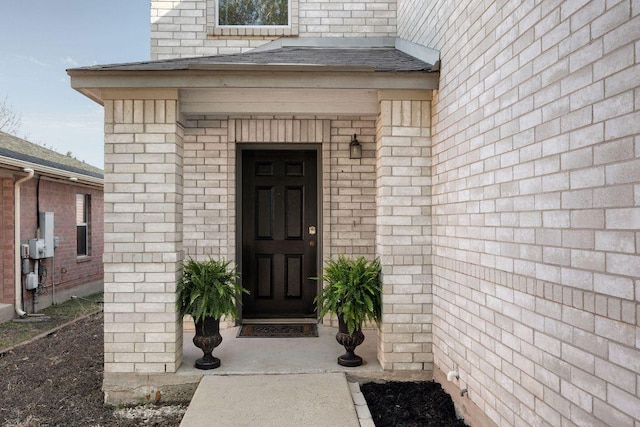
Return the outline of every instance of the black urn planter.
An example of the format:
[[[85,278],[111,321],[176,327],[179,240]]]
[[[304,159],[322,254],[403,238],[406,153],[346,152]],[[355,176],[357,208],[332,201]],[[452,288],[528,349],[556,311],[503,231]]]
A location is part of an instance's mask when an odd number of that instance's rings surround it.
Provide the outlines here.
[[[365,338],[360,328],[356,329],[352,335],[349,332],[346,324],[343,320],[341,315],[338,318],[339,323],[338,332],[336,335],[337,342],[344,346],[346,353],[338,357],[337,361],[339,365],[347,367],[355,367],[363,365],[363,359],[354,353],[355,348],[361,344],[362,344]]]
[[[222,337],[219,332],[219,319],[211,317],[206,317],[195,323],[195,335],[193,339],[194,345],[202,350],[204,354],[203,358],[196,359],[195,368],[205,370],[218,368],[220,365],[220,359],[212,355],[212,351],[222,342]]]

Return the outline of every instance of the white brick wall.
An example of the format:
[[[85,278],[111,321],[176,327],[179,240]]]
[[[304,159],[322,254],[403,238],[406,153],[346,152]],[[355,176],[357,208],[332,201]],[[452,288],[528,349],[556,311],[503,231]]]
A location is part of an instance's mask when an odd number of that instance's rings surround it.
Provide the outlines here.
[[[346,0],[299,0],[300,15],[299,20],[300,37],[394,37],[396,32],[396,0],[368,0],[355,2]]]
[[[221,29],[215,27],[215,4],[213,0],[151,0],[151,60],[160,59],[237,53],[250,50],[282,37],[396,37],[396,0],[369,0],[357,2],[346,0],[292,0],[292,28],[282,29]]]
[[[431,369],[433,361],[431,325],[432,321],[430,230],[430,103],[424,94],[409,93],[407,100],[383,99],[380,116],[261,116],[257,117],[195,116],[185,117],[182,126],[176,122],[177,94],[174,90],[130,92],[134,100],[110,99],[105,100],[106,181],[105,200],[105,370],[108,374],[174,372],[180,366],[182,353],[182,327],[175,311],[175,285],[184,256],[199,258],[209,255],[236,261],[236,152],[240,143],[316,144],[321,146],[322,169],[322,259],[327,260],[339,254],[373,256],[380,254],[383,263],[385,288],[384,327],[381,344],[386,369]],[[363,159],[349,160],[349,145],[355,133],[363,148]]]
[[[384,324],[380,339],[381,361],[386,369],[457,369],[470,398],[498,425],[640,425],[640,231],[640,7],[636,0],[540,2],[377,0],[359,2],[298,0],[298,37],[390,37],[397,36],[441,51],[440,89],[431,101],[382,99],[380,117],[191,117],[184,134],[184,252],[197,257],[205,253],[233,258],[235,251],[235,142],[323,143],[323,259],[342,252],[380,256],[384,267]],[[175,100],[143,98],[135,101],[106,101],[105,272],[105,372],[172,372],[179,364],[181,337],[173,307],[175,275],[182,257],[182,190],[181,183],[182,128],[175,124]],[[152,0],[152,59],[242,52],[289,34],[211,34],[210,0],[179,1]],[[359,164],[345,159],[352,132],[365,144],[365,156]]]
[[[323,261],[341,254],[374,257],[376,232],[375,215],[375,146],[376,118],[364,116],[328,116],[318,117],[262,116],[258,118],[241,117],[193,116],[186,121],[184,149],[184,249],[186,255],[196,258],[209,255],[235,261],[236,249],[236,143],[263,143],[322,144],[322,223]],[[360,161],[349,160],[349,144],[353,134],[357,134],[363,149],[363,157]]]
[[[182,362],[182,327],[177,318],[175,307],[176,298],[175,287],[182,258],[182,128],[176,124],[176,112],[177,100],[147,95],[136,100],[105,99],[105,189],[104,312],[105,372],[136,373],[154,373],[175,372]]]
[[[470,388],[468,396],[499,425],[640,425],[640,339],[640,267],[640,218],[640,89],[640,7],[637,1],[597,1],[527,2],[398,0],[398,37],[440,50],[442,61],[440,88],[433,103],[433,160],[434,342],[435,364],[445,372],[455,367],[461,372],[460,385]]]
[[[432,330],[431,208],[431,173],[430,100],[382,99],[377,126],[376,181],[377,233],[376,245],[383,269],[383,321],[380,337],[379,359],[384,369],[393,370],[429,370],[433,369]]]
[[[185,189],[184,212],[184,246],[186,254],[194,257],[209,254],[230,259],[235,259],[236,189],[236,143],[269,143],[322,144],[323,221],[323,260],[341,253],[373,256],[375,252],[375,117],[359,116],[328,116],[318,117],[262,116],[258,118],[237,118],[205,116],[188,118],[185,131],[184,159],[185,163],[184,185]],[[350,160],[348,154],[352,134],[357,134],[363,149],[363,158],[359,161]]]

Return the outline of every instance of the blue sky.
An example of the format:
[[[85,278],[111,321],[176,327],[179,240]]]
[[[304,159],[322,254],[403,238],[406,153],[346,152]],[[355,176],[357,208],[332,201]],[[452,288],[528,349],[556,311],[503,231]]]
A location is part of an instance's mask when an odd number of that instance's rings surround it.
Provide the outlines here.
[[[90,65],[149,60],[150,29],[149,0],[0,0],[0,101],[5,99],[22,118],[22,127],[17,136],[22,137],[63,154],[70,152],[76,158],[98,167],[103,168],[103,108],[71,88],[66,69]]]

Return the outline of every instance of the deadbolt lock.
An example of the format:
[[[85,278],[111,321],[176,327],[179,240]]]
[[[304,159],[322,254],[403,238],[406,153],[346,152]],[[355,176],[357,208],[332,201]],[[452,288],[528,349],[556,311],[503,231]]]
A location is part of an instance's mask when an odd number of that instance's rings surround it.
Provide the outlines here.
[[[308,230],[309,235],[316,235],[316,226],[310,226],[309,225]]]

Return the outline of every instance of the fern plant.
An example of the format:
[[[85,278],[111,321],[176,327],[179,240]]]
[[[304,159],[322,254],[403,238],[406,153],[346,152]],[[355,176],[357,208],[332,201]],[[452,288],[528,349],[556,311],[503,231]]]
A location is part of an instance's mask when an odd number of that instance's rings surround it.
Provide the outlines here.
[[[320,306],[320,318],[330,312],[342,318],[346,325],[350,334],[361,328],[366,321],[373,321],[379,326],[382,316],[381,275],[381,266],[378,258],[370,262],[365,258],[361,256],[354,260],[340,254],[337,259],[330,260],[325,267],[322,275],[316,279],[324,281],[326,285],[316,297],[316,301]]]
[[[210,257],[207,261],[196,261],[191,258],[182,266],[182,274],[177,284],[178,299],[177,304],[177,309],[181,316],[190,314],[196,323],[207,317],[219,318],[226,316],[234,318],[238,315],[236,305],[240,302],[242,293],[250,293],[237,282],[239,276],[235,266],[230,267],[231,261],[216,260]]]

